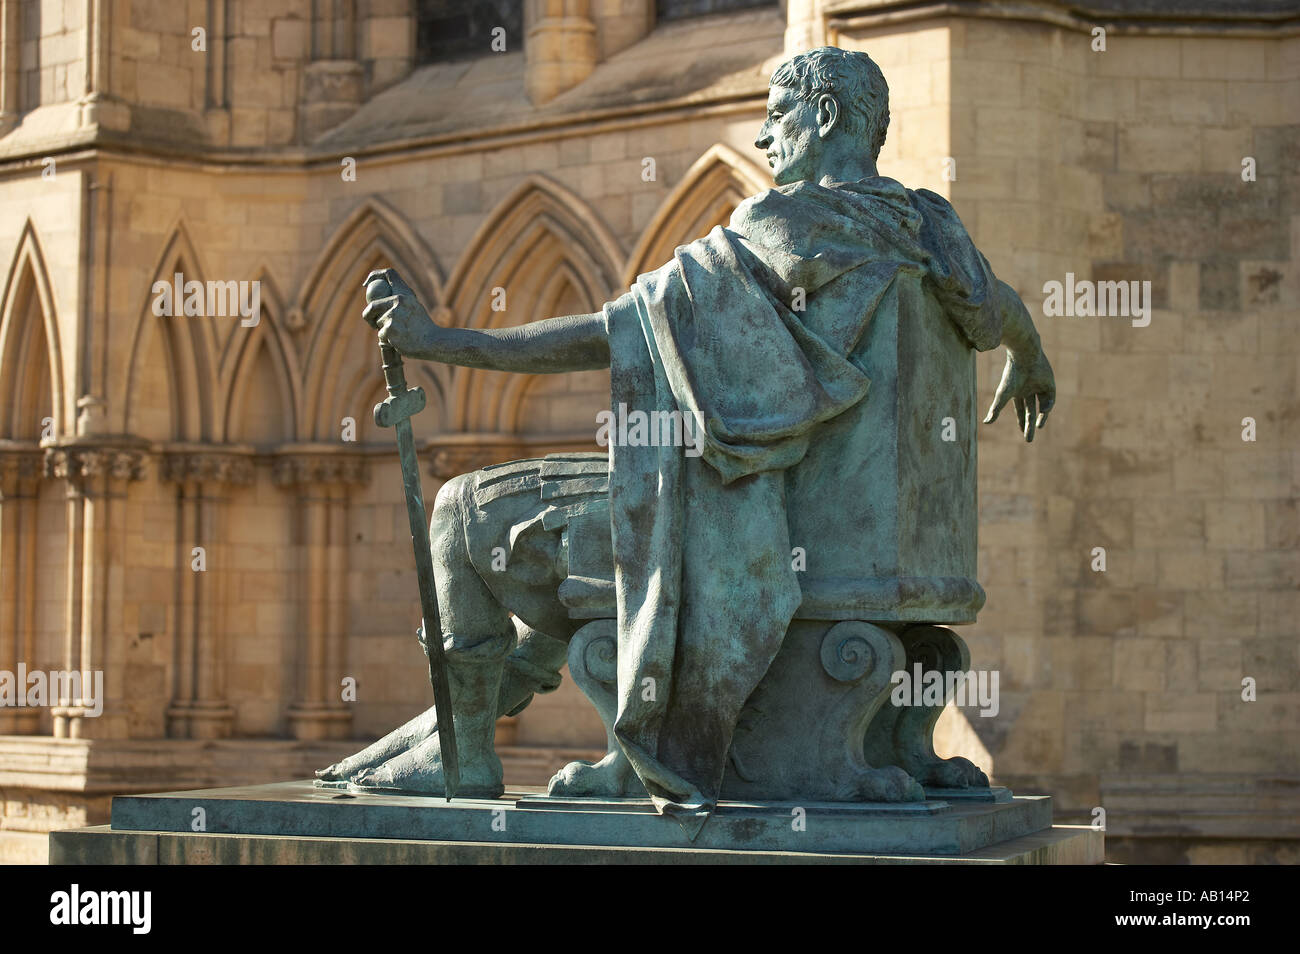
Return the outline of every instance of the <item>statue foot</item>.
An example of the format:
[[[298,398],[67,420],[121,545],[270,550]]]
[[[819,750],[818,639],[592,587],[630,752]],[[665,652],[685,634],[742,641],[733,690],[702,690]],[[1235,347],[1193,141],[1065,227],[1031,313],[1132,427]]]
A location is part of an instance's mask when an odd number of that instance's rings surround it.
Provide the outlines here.
[[[445,784],[438,735],[434,734],[411,749],[378,766],[363,769],[349,780],[348,790],[360,794],[398,793],[431,796],[445,795]],[[455,793],[457,797],[496,799],[504,793],[502,764],[489,743],[486,751],[461,751],[460,783]]]
[[[856,781],[856,800],[866,802],[913,802],[926,800],[922,786],[909,774],[896,766],[869,769],[861,774]]]
[[[345,781],[367,769],[377,767],[409,750],[436,732],[437,725],[436,710],[432,707],[361,751],[314,773],[322,781]]]
[[[553,776],[548,785],[548,797],[604,797],[611,798],[634,797],[646,797],[646,792],[623,753],[619,751],[609,753],[597,763],[578,761],[570,763]]]
[[[501,682],[497,702],[497,715],[515,715],[528,706],[535,694],[553,691],[560,683],[559,669],[564,663],[565,643],[541,633],[515,620],[518,644],[508,659]],[[347,781],[367,769],[377,768],[411,750],[437,732],[436,710],[432,706],[419,715],[359,752],[316,772],[316,777],[323,781]]]
[[[963,757],[958,756],[948,759],[935,759],[914,772],[914,777],[923,785],[934,788],[989,788],[989,781],[987,775],[969,760]]]
[[[342,781],[352,779],[364,770],[377,768],[414,748],[437,733],[436,709],[431,705],[427,710],[361,751],[314,773],[321,781]],[[512,715],[525,709],[532,699],[535,686],[517,677],[503,683],[498,704],[499,715]]]

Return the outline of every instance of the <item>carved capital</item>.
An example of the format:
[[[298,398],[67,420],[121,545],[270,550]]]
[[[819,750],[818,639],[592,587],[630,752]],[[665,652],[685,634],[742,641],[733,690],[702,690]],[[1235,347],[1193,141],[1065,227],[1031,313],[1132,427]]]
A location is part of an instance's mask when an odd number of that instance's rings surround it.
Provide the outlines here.
[[[211,452],[166,453],[161,462],[161,476],[163,480],[178,483],[186,482],[246,485],[252,483],[254,478],[254,467],[252,459],[246,456]]]
[[[438,479],[445,480],[480,469],[489,465],[526,456],[525,448],[521,445],[493,443],[473,445],[436,445],[430,448],[429,473]]]
[[[284,488],[299,486],[312,486],[325,484],[362,485],[369,480],[369,464],[363,457],[302,454],[281,457],[275,460],[272,471],[273,480],[277,486]]]
[[[43,460],[43,453],[38,447],[29,448],[10,448],[0,449],[0,501],[6,497],[18,495],[21,482],[40,479],[44,475]]]
[[[52,447],[45,450],[43,472],[45,476],[75,481],[103,477],[125,481],[137,481],[143,479],[145,466],[145,454],[142,450],[106,447]]]

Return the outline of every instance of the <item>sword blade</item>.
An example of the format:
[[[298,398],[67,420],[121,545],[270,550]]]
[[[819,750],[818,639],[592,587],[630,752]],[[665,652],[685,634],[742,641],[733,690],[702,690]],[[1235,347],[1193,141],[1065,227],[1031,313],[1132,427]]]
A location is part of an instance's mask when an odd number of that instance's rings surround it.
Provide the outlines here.
[[[423,621],[424,642],[427,649],[447,801],[453,797],[460,781],[457,749],[447,669],[434,581],[434,574],[419,466],[409,417],[396,422],[395,428],[415,559]]]

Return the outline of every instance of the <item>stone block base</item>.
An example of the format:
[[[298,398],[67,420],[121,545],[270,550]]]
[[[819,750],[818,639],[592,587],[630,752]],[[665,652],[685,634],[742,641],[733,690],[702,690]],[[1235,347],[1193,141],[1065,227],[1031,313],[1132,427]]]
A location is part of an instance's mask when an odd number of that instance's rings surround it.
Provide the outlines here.
[[[922,803],[886,804],[722,802],[693,842],[673,819],[657,815],[647,800],[556,800],[530,793],[515,793],[496,800],[359,795],[300,782],[114,798],[111,826],[51,833],[51,863],[650,863],[674,861],[757,863],[829,861],[867,863],[1101,863],[1103,835],[1088,828],[1051,827],[1051,798],[1017,797],[998,789],[981,799],[934,798]]]
[[[943,856],[761,851],[705,849],[570,846],[412,840],[112,831],[107,825],[50,834],[50,863],[75,865],[292,864],[352,865],[359,864],[405,865],[444,864],[758,864],[1087,865],[1103,863],[1103,833],[1087,827],[1056,826],[963,855]]]

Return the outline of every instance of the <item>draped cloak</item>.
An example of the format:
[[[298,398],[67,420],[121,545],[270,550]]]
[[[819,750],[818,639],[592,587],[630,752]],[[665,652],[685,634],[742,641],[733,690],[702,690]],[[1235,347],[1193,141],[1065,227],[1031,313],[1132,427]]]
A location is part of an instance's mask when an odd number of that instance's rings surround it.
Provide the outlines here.
[[[616,738],[660,812],[675,816],[693,839],[718,800],[733,731],[743,706],[775,657],[802,596],[791,558],[783,471],[801,461],[819,425],[865,399],[870,381],[852,357],[879,307],[897,307],[889,287],[902,272],[919,275],[975,349],[988,350],[1001,341],[1001,322],[994,300],[995,279],[947,200],[931,192],[908,190],[892,179],[877,177],[829,186],[803,182],[766,191],[740,204],[728,225],[676,250],[672,262],[639,277],[629,292],[604,307],[611,352],[611,406],[646,411],[679,411],[703,423],[702,454],[686,454],[682,446],[624,446],[611,440],[609,491],[618,630]]]

